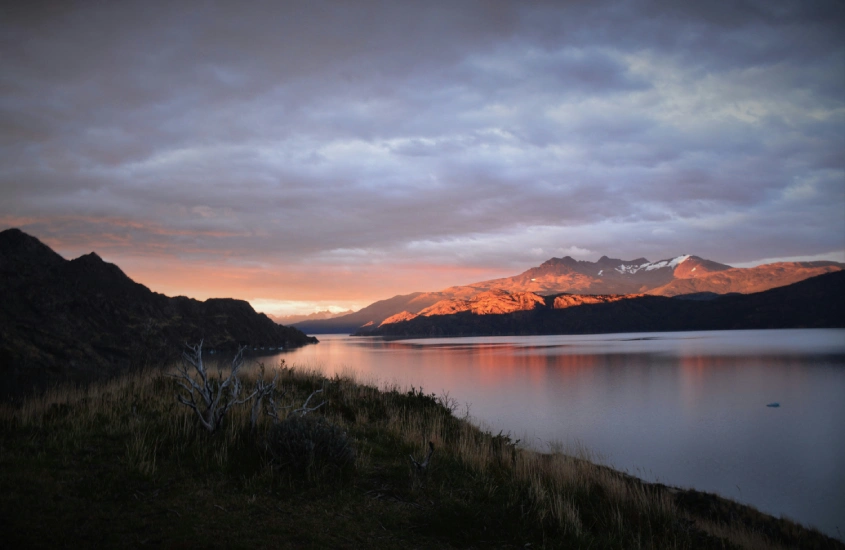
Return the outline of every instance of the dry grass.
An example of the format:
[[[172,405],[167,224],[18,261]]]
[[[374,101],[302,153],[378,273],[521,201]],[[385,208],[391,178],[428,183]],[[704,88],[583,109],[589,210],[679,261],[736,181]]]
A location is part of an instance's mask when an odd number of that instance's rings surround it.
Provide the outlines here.
[[[17,545],[50,545],[50,532],[66,532],[55,544],[136,545],[147,543],[199,546],[358,547],[523,547],[529,542],[534,548],[843,548],[838,541],[730,502],[731,512],[713,518],[714,503],[729,502],[696,492],[695,499],[679,497],[691,493],[646,483],[589,461],[587,452],[565,453],[558,448],[543,454],[519,448],[507,435],[486,433],[455,414],[450,399],[396,387],[377,388],[346,376],[327,379],[317,372],[283,367],[278,378],[286,404],[299,406],[312,391],[322,388],[328,404],[317,412],[349,433],[357,452],[353,470],[306,479],[274,466],[262,444],[272,421],[265,415],[253,431],[248,406],[232,408],[221,432],[210,436],[198,424],[192,411],[176,402],[173,380],[151,371],[87,387],[59,387],[24,401],[20,406],[0,406],[0,513],[10,521]],[[431,440],[436,447],[426,476],[415,475],[407,455],[423,457]],[[49,531],[33,529],[45,521],[56,523]],[[244,372],[245,379],[259,375],[255,368]]]

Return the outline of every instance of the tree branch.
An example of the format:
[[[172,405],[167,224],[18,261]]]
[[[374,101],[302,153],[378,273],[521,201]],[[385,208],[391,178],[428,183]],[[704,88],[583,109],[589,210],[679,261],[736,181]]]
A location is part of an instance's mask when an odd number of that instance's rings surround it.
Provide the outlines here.
[[[429,450],[423,461],[419,462],[411,455],[408,456],[415,467],[418,474],[425,474],[430,461],[432,455],[434,451],[434,446],[433,442],[429,441]]]
[[[300,414],[303,416],[309,412],[313,412],[322,406],[327,402],[324,401],[314,407],[308,408],[308,404],[313,397],[317,394],[324,391],[320,389],[314,391],[306,400],[302,407],[298,408],[291,412],[291,414]]]

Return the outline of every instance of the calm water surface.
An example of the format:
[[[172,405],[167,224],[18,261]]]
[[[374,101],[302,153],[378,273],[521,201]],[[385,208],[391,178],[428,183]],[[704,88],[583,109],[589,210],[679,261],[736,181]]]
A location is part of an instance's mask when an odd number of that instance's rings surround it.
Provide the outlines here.
[[[845,329],[618,334],[606,335],[462,338],[394,341],[338,335],[318,335],[322,343],[283,354],[289,364],[318,368],[328,374],[354,372],[359,380],[424,388],[427,393],[446,394],[469,408],[473,420],[496,432],[503,430],[528,445],[545,451],[552,441],[573,449],[583,445],[605,463],[645,479],[717,493],[753,505],[766,512],[816,526],[827,534],[842,539],[845,531]]]

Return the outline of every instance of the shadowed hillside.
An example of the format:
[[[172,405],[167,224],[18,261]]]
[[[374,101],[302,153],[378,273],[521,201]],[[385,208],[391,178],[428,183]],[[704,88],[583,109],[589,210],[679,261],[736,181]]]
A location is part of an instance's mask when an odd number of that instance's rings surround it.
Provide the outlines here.
[[[182,342],[204,340],[207,349],[234,348],[241,344],[253,347],[294,347],[318,341],[294,328],[280,326],[242,300],[210,299],[203,302],[184,297],[171,298],[154,292],[130,279],[116,266],[92,253],[67,261],[38,240],[17,229],[0,232],[0,340],[0,394],[7,394],[67,379],[80,381],[116,373],[129,368],[161,363],[178,351]]]

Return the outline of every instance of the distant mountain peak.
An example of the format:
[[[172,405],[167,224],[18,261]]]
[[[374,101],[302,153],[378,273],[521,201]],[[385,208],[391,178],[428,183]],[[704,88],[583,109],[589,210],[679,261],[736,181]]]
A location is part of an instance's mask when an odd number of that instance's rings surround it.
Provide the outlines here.
[[[575,265],[579,262],[570,256],[566,256],[562,258],[553,257],[547,260],[535,269],[541,269],[545,267],[553,267],[559,265]]]
[[[616,258],[611,258],[603,254],[595,264],[603,267],[610,266],[615,266],[625,262],[623,260]],[[640,258],[626,263],[644,263],[648,261],[644,258]]]

